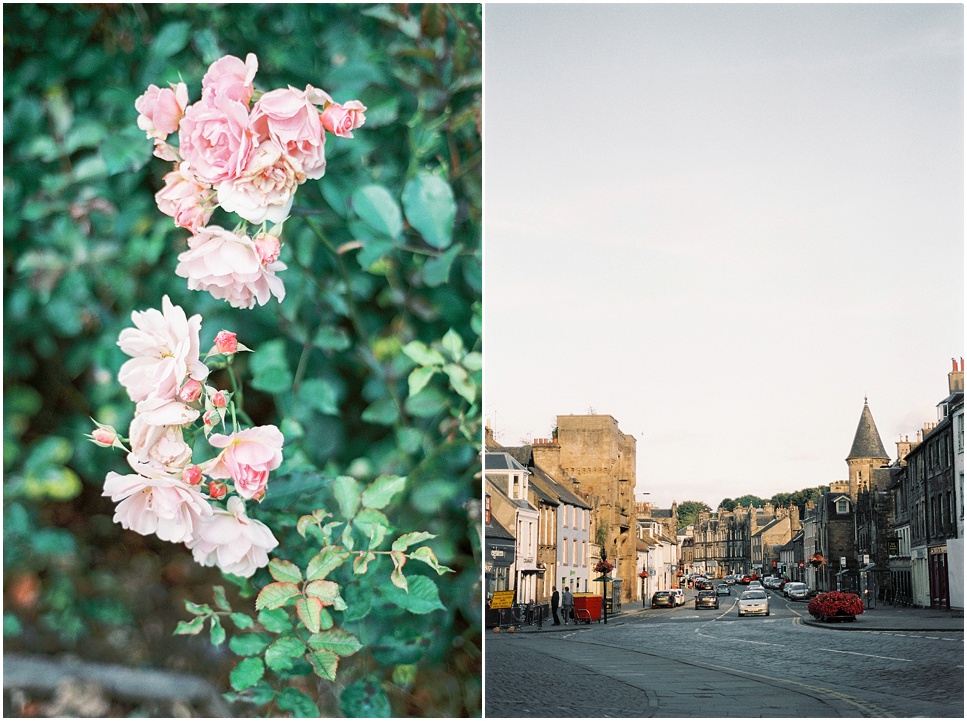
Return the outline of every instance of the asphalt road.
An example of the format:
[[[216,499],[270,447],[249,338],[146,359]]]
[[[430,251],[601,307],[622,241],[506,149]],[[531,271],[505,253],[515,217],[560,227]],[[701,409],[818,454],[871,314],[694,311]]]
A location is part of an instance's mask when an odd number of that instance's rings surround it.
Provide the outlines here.
[[[964,633],[927,632],[843,631],[803,625],[806,604],[789,602],[771,593],[771,616],[738,618],[734,606],[737,595],[720,597],[720,610],[695,610],[690,596],[686,607],[627,612],[608,623],[563,627],[537,632],[488,634],[485,651],[485,713],[488,718],[543,717],[888,717],[964,717]]]

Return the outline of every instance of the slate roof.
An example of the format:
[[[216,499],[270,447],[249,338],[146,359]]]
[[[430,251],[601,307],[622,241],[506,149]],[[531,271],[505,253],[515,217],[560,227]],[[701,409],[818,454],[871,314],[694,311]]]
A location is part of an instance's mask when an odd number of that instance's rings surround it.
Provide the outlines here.
[[[867,458],[890,460],[885,450],[868,405],[865,401],[850,452],[846,460]]]
[[[488,451],[485,455],[485,470],[500,471],[526,471],[525,467],[511,455],[505,451],[503,452],[494,452]]]
[[[533,510],[537,510],[528,501],[521,499],[511,499],[503,488],[506,478],[499,476],[493,476],[485,475],[488,491],[493,495],[499,495],[509,503],[518,508]]]
[[[503,527],[493,514],[491,514],[491,523],[485,525],[485,538],[498,538],[508,540],[515,540],[513,534]]]

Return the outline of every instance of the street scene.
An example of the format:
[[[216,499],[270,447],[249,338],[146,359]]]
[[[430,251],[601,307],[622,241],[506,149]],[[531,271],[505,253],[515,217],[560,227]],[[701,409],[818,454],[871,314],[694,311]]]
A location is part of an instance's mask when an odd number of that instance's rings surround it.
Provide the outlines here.
[[[696,610],[693,590],[688,590],[683,607],[627,610],[603,623],[519,627],[516,631],[489,632],[486,641],[485,713],[489,717],[654,717],[659,718],[758,717],[929,717],[962,718],[964,709],[963,621],[937,612],[889,607],[866,612],[852,622],[832,624],[811,620],[803,602],[790,601],[769,590],[770,615],[738,618],[738,587],[731,596],[723,596],[718,610]]]

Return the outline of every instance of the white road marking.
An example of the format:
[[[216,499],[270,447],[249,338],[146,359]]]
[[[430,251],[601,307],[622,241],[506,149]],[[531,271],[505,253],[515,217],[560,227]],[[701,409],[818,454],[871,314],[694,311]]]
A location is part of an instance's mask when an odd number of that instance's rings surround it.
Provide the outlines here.
[[[741,642],[759,645],[777,646],[781,647],[786,644],[778,644],[762,642],[753,641],[745,639],[731,639],[732,642]]]
[[[883,656],[866,654],[856,652],[833,649],[817,649],[823,651],[855,655],[886,660],[892,660],[899,661],[910,662],[913,660],[909,659]]]

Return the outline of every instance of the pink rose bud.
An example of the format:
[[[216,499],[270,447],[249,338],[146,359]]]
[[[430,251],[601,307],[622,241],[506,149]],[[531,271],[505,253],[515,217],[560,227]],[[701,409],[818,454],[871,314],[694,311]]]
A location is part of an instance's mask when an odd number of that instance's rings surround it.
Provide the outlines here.
[[[222,499],[227,493],[227,488],[226,484],[219,482],[213,481],[209,483],[208,492],[209,496],[213,499]]]
[[[182,387],[178,395],[179,399],[186,403],[194,402],[200,398],[202,391],[202,385],[199,381],[190,378]]]
[[[117,439],[117,435],[116,430],[109,426],[96,428],[90,435],[92,439],[98,446],[105,447],[112,447]]]
[[[213,405],[217,408],[224,408],[227,404],[225,396],[220,390],[211,396],[211,401]]]
[[[202,478],[202,472],[199,466],[195,465],[191,465],[184,469],[182,478],[188,485],[198,485]]]
[[[364,111],[368,109],[358,101],[354,100],[341,105],[337,103],[329,103],[321,115],[321,121],[324,128],[338,137],[353,138],[351,131],[363,125],[365,121]]]
[[[215,337],[215,346],[219,353],[228,355],[236,353],[237,349],[237,341],[236,334],[222,329]]]
[[[264,498],[266,491],[264,488],[262,490],[256,493],[253,497],[254,501],[260,502]]]
[[[203,417],[203,421],[206,426],[212,426],[216,425],[219,419],[219,415],[214,411],[207,411]]]
[[[280,255],[281,245],[279,238],[275,236],[267,234],[263,234],[254,239],[256,250],[263,265],[267,265],[276,261]]]

